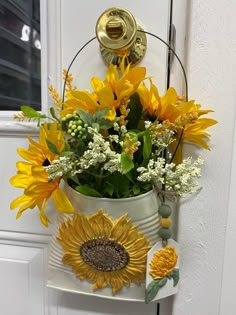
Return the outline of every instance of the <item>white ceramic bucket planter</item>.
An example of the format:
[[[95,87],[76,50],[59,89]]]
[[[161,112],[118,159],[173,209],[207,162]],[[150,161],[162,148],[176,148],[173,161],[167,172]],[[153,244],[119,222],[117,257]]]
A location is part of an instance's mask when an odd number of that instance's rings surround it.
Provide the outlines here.
[[[132,223],[138,226],[139,231],[145,234],[145,236],[150,240],[150,245],[154,245],[158,239],[159,219],[158,209],[159,207],[160,201],[155,192],[151,191],[142,195],[135,197],[119,199],[99,198],[91,197],[79,194],[69,186],[65,184],[64,190],[76,210],[81,212],[86,215],[91,215],[101,208],[108,214],[111,219],[116,219],[125,214],[132,219]],[[92,284],[87,281],[80,281],[71,270],[71,267],[63,264],[62,259],[64,253],[60,244],[56,239],[61,223],[67,219],[70,215],[63,214],[59,215],[53,229],[53,237],[50,250],[49,259],[48,286],[65,291],[119,300],[136,301],[144,301],[145,295],[145,283],[143,283],[139,286],[135,284],[131,284],[129,288],[123,287],[119,292],[114,295],[112,295],[111,289],[108,287],[94,291],[92,289]]]

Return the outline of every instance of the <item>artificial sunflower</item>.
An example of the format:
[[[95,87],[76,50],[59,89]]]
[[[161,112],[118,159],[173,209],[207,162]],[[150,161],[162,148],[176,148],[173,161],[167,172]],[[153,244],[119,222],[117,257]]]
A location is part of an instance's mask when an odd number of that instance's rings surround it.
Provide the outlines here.
[[[118,70],[117,66],[111,64],[109,67],[104,80],[94,77],[91,80],[91,85],[94,91],[95,92],[90,93],[87,91],[81,91],[77,90],[67,93],[67,99],[64,104],[63,108],[60,114],[62,118],[67,114],[73,114],[74,110],[81,109],[88,112],[92,114],[97,110],[102,110],[105,108],[109,108],[108,115],[107,113],[106,119],[113,121],[116,116],[116,109],[120,108],[120,106],[126,104],[129,100],[130,96],[136,91],[140,83],[145,77],[146,71],[146,67],[140,67],[130,68],[130,63],[127,67],[121,66],[121,76]],[[124,64],[124,60],[123,58],[122,64]]]
[[[52,197],[55,207],[59,212],[64,213],[73,213],[74,209],[71,203],[67,197],[64,191],[59,187],[60,179],[58,178],[48,183],[48,173],[44,172],[40,172],[36,175],[34,171],[31,175],[27,175],[21,174],[17,175],[10,179],[10,183],[14,186],[24,188],[24,194],[18,197],[12,201],[10,205],[10,209],[12,210],[19,207],[16,218],[20,218],[24,211],[28,209],[32,209],[37,206],[39,210],[40,219],[42,223],[46,226],[48,226],[49,220],[45,213],[45,209],[47,206],[50,198]]]
[[[94,93],[90,93],[87,91],[75,91],[67,93],[67,100],[64,104],[64,108],[61,112],[62,119],[66,114],[73,114],[77,109],[81,109],[92,114],[94,114],[96,110],[102,110],[105,108],[109,108],[108,113],[105,118],[114,121],[116,114],[113,104],[114,97],[109,88],[105,86],[100,90],[98,94]]]
[[[32,209],[37,206],[40,211],[40,218],[42,223],[47,227],[49,220],[44,211],[51,196],[52,197],[55,205],[59,212],[72,213],[74,209],[63,190],[59,188],[60,178],[57,178],[50,182],[48,181],[49,174],[44,170],[44,166],[50,165],[53,161],[59,157],[59,153],[63,150],[64,146],[63,137],[64,133],[57,129],[57,123],[51,124],[43,124],[39,136],[39,142],[34,141],[31,137],[28,137],[30,143],[28,149],[19,148],[18,151],[19,155],[27,161],[21,161],[16,163],[17,170],[17,174],[10,179],[10,183],[15,187],[24,189],[24,194],[18,197],[11,202],[10,209],[14,209],[19,207],[17,218],[19,218],[26,209]],[[53,147],[53,151],[48,148]]]
[[[29,145],[28,149],[18,148],[17,151],[20,156],[28,162],[20,162],[18,165],[18,173],[23,173],[28,172],[31,166],[46,166],[51,164],[53,160],[57,159],[64,148],[65,143],[63,138],[64,132],[58,129],[57,124],[55,121],[51,124],[44,123],[40,129],[39,138],[39,142],[35,141],[28,135]],[[50,146],[54,148],[54,150],[50,149]]]
[[[108,286],[111,286],[113,295],[124,287],[122,286],[129,286],[132,281],[139,285],[144,280],[146,271],[146,259],[147,253],[150,249],[148,241],[144,235],[138,231],[137,227],[132,224],[125,214],[113,222],[100,208],[96,213],[90,216],[86,216],[80,213],[76,213],[73,218],[63,222],[59,230],[60,232],[58,239],[64,251],[64,255],[62,259],[64,263],[72,267],[73,271],[80,280],[86,279],[94,284],[93,288],[94,290]]]
[[[190,101],[186,101],[178,96],[176,90],[171,86],[162,97],[159,95],[157,87],[153,84],[151,79],[149,77],[150,85],[149,90],[145,84],[145,83],[140,84],[137,91],[138,92],[145,116],[149,117],[152,119],[157,119],[162,122],[169,121],[174,124],[175,124],[178,131],[176,134],[177,141],[179,141],[179,137],[181,137],[177,152],[175,154],[175,162],[180,163],[182,160],[182,146],[184,141],[190,142],[209,150],[207,143],[209,135],[205,130],[218,122],[216,120],[209,118],[202,118],[201,116],[213,111],[211,110],[202,110],[201,105],[197,104],[192,100]],[[175,144],[173,144],[173,151],[175,151]]]
[[[150,87],[149,90],[145,84],[145,83],[140,84],[137,90],[145,115],[149,118],[157,119],[161,121],[169,120],[170,122],[174,122],[181,113],[176,107],[175,105],[178,100],[177,94],[174,88],[169,88],[163,96],[159,96],[158,88],[153,84],[151,79],[149,77]]]

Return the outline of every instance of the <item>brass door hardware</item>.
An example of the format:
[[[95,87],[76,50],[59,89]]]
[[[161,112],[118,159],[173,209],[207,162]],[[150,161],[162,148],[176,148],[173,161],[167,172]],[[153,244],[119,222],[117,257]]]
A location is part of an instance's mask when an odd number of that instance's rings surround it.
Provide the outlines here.
[[[119,65],[122,57],[125,56],[127,57],[127,61],[135,65],[141,61],[145,54],[147,43],[146,34],[138,31],[143,29],[137,24],[135,19],[133,15],[127,10],[122,8],[117,7],[113,7],[103,12],[98,19],[96,26],[96,36],[100,44],[100,49],[102,56],[106,63]]]

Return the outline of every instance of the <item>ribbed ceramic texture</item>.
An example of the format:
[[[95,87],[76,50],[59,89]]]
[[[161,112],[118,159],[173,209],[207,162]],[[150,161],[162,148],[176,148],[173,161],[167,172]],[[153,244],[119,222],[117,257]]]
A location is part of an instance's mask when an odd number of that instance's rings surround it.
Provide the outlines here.
[[[132,219],[132,223],[138,226],[139,231],[144,233],[152,246],[158,239],[157,232],[159,228],[159,219],[158,209],[160,201],[155,192],[151,191],[145,194],[136,197],[119,199],[97,198],[81,195],[65,184],[64,189],[68,197],[77,211],[79,211],[87,215],[90,215],[101,208],[113,219],[115,219],[121,216],[125,213]],[[75,277],[70,267],[63,264],[62,259],[64,253],[59,242],[55,239],[58,235],[58,231],[62,222],[71,216],[66,214],[59,214],[53,228],[53,236],[50,248],[49,259],[49,275],[48,286],[63,290],[85,294],[91,294],[104,297],[118,299],[143,301],[145,286],[140,286],[132,285],[130,289],[124,288],[117,295],[112,296],[109,288],[102,289],[93,293],[91,284],[85,281],[82,282]],[[70,281],[71,283],[71,291],[70,288]],[[132,287],[134,287],[131,292],[130,293]]]

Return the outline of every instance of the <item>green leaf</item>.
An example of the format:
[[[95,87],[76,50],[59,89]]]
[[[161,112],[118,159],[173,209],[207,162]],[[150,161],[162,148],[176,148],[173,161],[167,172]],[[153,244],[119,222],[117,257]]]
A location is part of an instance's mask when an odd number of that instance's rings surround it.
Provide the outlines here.
[[[54,144],[47,139],[46,138],[47,145],[50,151],[55,154],[60,155],[60,151],[59,153],[58,149],[55,144]]]
[[[65,142],[64,150],[67,151],[71,151],[70,148],[70,146],[68,142]]]
[[[94,120],[94,121],[99,123],[100,121],[104,119],[104,118],[107,114],[109,110],[109,107],[106,107],[102,110],[96,110],[93,116]]]
[[[149,133],[147,132],[146,131],[143,137],[143,156],[144,160],[148,160],[152,151],[152,141]]]
[[[98,123],[92,123],[92,128],[98,131],[100,130],[100,127]]]
[[[92,188],[86,185],[79,185],[81,186],[77,186],[75,189],[75,190],[84,195],[96,197],[101,197],[101,194],[99,192]]]
[[[128,130],[133,129],[137,129],[141,119],[142,111],[142,104],[140,103],[140,99],[138,94],[136,93],[134,93],[130,98],[129,104],[128,104],[127,108],[131,110],[130,111],[127,117],[128,122],[127,126]]]
[[[130,182],[126,175],[117,172],[115,173],[114,173],[110,176],[109,181],[112,186],[114,190],[112,197],[115,198],[123,198],[128,197],[130,185]],[[103,185],[106,186],[106,184]]]
[[[114,122],[109,120],[105,119],[105,117],[109,110],[109,107],[107,107],[102,110],[96,110],[94,114],[92,115],[80,109],[77,110],[82,120],[90,126],[94,127],[93,128],[98,130],[103,129],[108,129],[112,127]]]
[[[134,185],[132,188],[133,193],[134,195],[138,195],[140,192],[140,187],[138,185]]]
[[[107,107],[102,110],[96,110],[96,111],[93,116],[93,119],[95,123],[99,124],[99,129],[108,129],[112,127],[114,122],[115,121],[112,121],[105,119],[105,117],[108,113],[109,109],[109,107]]]
[[[55,119],[58,120],[58,119],[55,113],[55,109],[52,107],[50,107],[50,112],[51,116]]]
[[[153,280],[148,286],[145,293],[145,301],[147,304],[151,302],[156,296],[160,288],[162,288],[167,282],[167,278],[165,277],[159,280]]]
[[[112,127],[114,123],[114,121],[107,120],[103,119],[104,120],[100,121],[100,125],[99,123],[100,127],[100,129],[108,129]]]
[[[74,156],[74,152],[70,151],[64,151],[59,155],[62,157],[73,157]]]
[[[92,115],[89,113],[81,109],[78,109],[77,111],[79,114],[81,119],[90,126],[92,126],[93,121],[94,123]]]
[[[174,287],[178,284],[179,280],[179,269],[174,269],[171,274],[171,275],[173,279],[173,280],[174,284],[173,282]]]
[[[37,111],[31,107],[26,105],[22,105],[20,108],[23,113],[24,113],[26,117],[31,118],[37,118],[37,119],[41,118],[45,118],[48,117],[44,114],[41,114]]]
[[[132,169],[134,168],[134,164],[133,160],[130,159],[130,157],[122,153],[121,156],[121,165],[124,172],[127,173]]]
[[[113,195],[114,191],[114,186],[110,183],[109,182],[105,184],[104,193],[106,193],[111,197]]]
[[[69,180],[73,181],[75,184],[79,185],[79,181],[76,175],[72,176],[70,176],[66,175],[64,179],[65,181],[65,182]]]
[[[128,172],[130,173],[126,173],[125,175],[129,181],[133,183],[134,184],[136,180],[135,181],[136,175],[133,175],[132,172]]]

